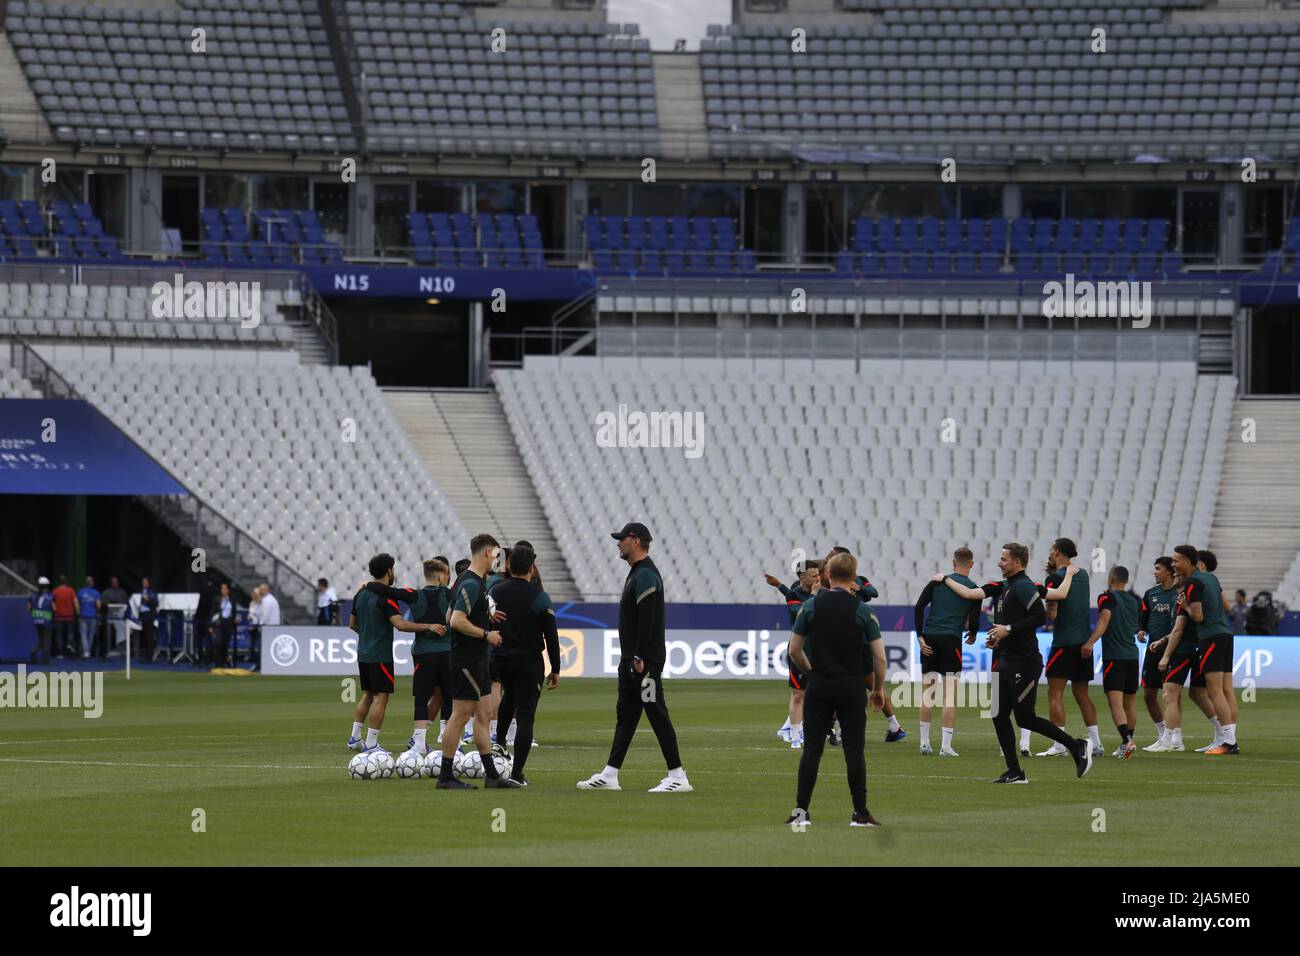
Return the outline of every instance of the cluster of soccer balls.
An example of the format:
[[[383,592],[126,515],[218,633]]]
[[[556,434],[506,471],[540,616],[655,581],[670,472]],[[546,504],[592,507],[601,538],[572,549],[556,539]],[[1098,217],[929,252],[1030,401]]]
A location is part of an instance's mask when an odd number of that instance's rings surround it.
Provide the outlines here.
[[[356,780],[386,779],[394,776],[407,779],[426,777],[435,779],[440,775],[443,759],[441,751],[430,752],[427,756],[414,751],[406,751],[394,758],[391,754],[379,750],[355,754],[348,764],[349,777]],[[453,771],[455,775],[475,779],[485,777],[481,755],[474,751],[463,755],[458,749],[454,754]],[[511,770],[511,759],[508,754],[494,753],[492,757],[499,775],[508,776]]]

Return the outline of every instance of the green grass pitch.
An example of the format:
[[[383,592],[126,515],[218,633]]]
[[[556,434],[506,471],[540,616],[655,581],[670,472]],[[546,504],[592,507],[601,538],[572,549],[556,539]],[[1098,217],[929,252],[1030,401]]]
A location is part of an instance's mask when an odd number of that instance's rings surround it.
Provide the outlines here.
[[[1239,708],[1242,756],[1213,758],[1190,752],[1208,738],[1208,725],[1198,713],[1187,721],[1189,752],[1101,759],[1082,781],[1063,758],[1028,758],[1029,787],[996,787],[989,782],[1002,770],[990,721],[973,709],[959,712],[955,759],[917,754],[915,710],[899,711],[909,739],[885,745],[883,717],[870,715],[867,752],[870,807],[885,825],[881,830],[850,829],[842,756],[827,749],[807,831],[795,834],[781,825],[792,806],[798,755],[774,735],[784,716],[786,689],[774,681],[669,681],[667,692],[693,794],[646,794],[665,772],[653,736],[644,720],[622,773],[620,793],[579,792],[574,783],[603,766],[612,731],[615,688],[612,680],[569,680],[543,697],[527,790],[439,793],[430,780],[352,781],[346,773],[351,705],[342,701],[339,678],[237,678],[138,670],[128,683],[120,672],[106,674],[104,716],[91,721],[72,711],[5,710],[0,718],[0,838],[6,865],[487,865],[516,864],[957,865],[1096,864],[1265,865],[1293,862],[1300,831],[1293,797],[1300,785],[1299,691],[1265,690]],[[410,733],[409,680],[400,680],[381,742],[396,755]],[[194,809],[205,810],[207,832],[192,832]],[[1138,740],[1149,744],[1153,729],[1142,712]],[[1118,735],[1103,719],[1103,740],[1111,751]],[[493,829],[496,808],[505,809],[505,832]],[[1080,733],[1078,714],[1067,697],[1072,729]],[[1105,832],[1094,832],[1097,809],[1104,810]]]

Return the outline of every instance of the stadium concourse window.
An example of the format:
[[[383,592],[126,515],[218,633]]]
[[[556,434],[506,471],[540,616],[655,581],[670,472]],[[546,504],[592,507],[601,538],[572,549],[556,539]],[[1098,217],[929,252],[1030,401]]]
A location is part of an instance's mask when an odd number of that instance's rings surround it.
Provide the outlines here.
[[[847,246],[846,198],[843,187],[809,184],[805,194],[805,252],[808,257],[829,259]]]
[[[1252,263],[1260,261],[1266,253],[1280,249],[1283,243],[1289,211],[1292,207],[1292,187],[1255,185],[1245,191],[1243,223],[1243,253],[1246,261]]]
[[[680,216],[740,219],[742,188],[738,185],[682,185],[633,183],[631,187],[631,216]]]
[[[956,185],[902,184],[861,185],[854,184],[844,187],[848,222],[850,226],[857,218],[953,218],[959,215],[960,193]]]
[[[29,191],[31,183],[34,181],[35,167],[11,165],[1,165],[0,170],[0,200],[20,201],[31,198]]]
[[[526,182],[514,180],[486,180],[473,182],[474,196],[473,208],[476,213],[512,213],[521,214],[525,212],[526,204]]]
[[[393,254],[408,245],[407,218],[411,210],[411,185],[407,182],[388,182],[375,184],[374,215],[374,228],[378,249],[383,254]]]
[[[200,238],[200,177],[196,175],[163,175],[162,180],[162,218],[165,229],[176,230],[179,234],[182,244],[197,244]]]
[[[221,209],[248,209],[250,198],[250,177],[244,175],[216,174],[209,173],[204,176],[203,204],[204,208]]]
[[[629,214],[631,205],[630,185],[622,182],[606,182],[592,181],[587,183],[587,212],[592,215],[605,216],[625,216]]]
[[[465,187],[464,183],[436,180],[421,179],[416,181],[415,198],[415,211],[423,213],[459,213],[465,211],[464,197]]]
[[[250,178],[251,192],[251,209],[311,209],[309,181],[306,177],[294,176],[255,175]],[[231,204],[238,208],[243,207],[243,202]]]
[[[744,247],[750,249],[759,257],[779,257],[783,250],[781,226],[784,188],[779,186],[750,185],[745,189],[742,219],[744,223],[742,238]]]
[[[1024,186],[1021,190],[1021,217],[1032,219],[1062,219],[1062,191],[1060,187]]]
[[[96,218],[100,220],[104,233],[110,236],[123,237],[126,233],[126,174],[89,171],[86,177],[86,198]]]
[[[349,223],[350,186],[334,180],[315,180],[312,185],[313,200],[312,206],[322,227],[326,241],[346,246]]]
[[[1163,219],[1171,223],[1176,221],[1178,194],[1176,187],[1152,187],[1111,184],[1103,187],[1095,186],[1065,187],[1065,218],[1078,219]]]
[[[1003,190],[1001,186],[968,186],[961,188],[959,217],[963,219],[994,219],[1003,217]]]

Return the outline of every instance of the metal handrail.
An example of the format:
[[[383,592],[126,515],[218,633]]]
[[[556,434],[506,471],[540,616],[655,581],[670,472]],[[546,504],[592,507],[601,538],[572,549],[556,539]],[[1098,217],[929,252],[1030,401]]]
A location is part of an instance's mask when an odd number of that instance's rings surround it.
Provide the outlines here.
[[[269,565],[272,588],[279,594],[282,582],[301,589],[301,594],[293,597],[294,602],[309,606],[315,593],[315,585],[260,543],[248,532],[223,515],[172,474],[173,479],[186,488],[186,498],[193,503],[193,547],[203,547],[205,526],[217,526],[215,536],[219,543],[223,533],[233,542],[229,546],[235,567],[231,571],[231,577],[237,580],[246,548],[254,551],[252,564]],[[66,398],[87,401],[102,414],[106,414],[86,398],[24,339],[20,337],[11,341],[11,353],[16,350],[18,354],[15,364],[26,379],[35,382],[46,397]],[[171,508],[182,513],[188,510],[178,496],[156,495],[136,495],[138,499],[148,504],[156,498],[159,506],[154,510],[167,523],[173,525],[178,534],[185,534],[184,530],[173,523],[166,512]],[[157,468],[171,476],[171,471],[145,448],[141,447],[123,433]]]

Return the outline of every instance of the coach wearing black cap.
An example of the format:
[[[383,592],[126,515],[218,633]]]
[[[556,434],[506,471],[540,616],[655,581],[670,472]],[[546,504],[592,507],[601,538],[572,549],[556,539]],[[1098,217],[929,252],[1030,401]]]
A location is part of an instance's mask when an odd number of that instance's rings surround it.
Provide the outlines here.
[[[676,736],[664,699],[662,673],[666,658],[665,641],[665,605],[662,579],[647,551],[653,537],[643,523],[630,522],[611,536],[617,540],[620,557],[630,565],[620,602],[618,626],[620,645],[615,733],[608,762],[604,770],[576,784],[580,790],[620,790],[618,774],[644,710],[656,735],[668,769],[668,776],[649,792],[689,792],[692,788],[681,765]]]

